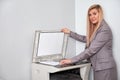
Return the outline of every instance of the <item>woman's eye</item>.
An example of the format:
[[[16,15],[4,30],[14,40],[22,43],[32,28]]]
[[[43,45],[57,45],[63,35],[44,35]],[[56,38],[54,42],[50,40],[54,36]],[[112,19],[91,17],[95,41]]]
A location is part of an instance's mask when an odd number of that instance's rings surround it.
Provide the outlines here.
[[[88,15],[91,16],[91,14]]]
[[[93,15],[96,15],[96,13],[93,13]]]

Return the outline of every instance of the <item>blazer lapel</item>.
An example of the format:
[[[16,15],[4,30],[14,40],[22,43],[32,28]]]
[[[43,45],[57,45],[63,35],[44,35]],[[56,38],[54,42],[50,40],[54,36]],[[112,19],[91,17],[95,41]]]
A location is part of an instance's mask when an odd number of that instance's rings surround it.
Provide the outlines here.
[[[92,42],[94,40],[97,34],[105,22],[104,19],[103,19],[100,25],[100,26],[93,36]]]

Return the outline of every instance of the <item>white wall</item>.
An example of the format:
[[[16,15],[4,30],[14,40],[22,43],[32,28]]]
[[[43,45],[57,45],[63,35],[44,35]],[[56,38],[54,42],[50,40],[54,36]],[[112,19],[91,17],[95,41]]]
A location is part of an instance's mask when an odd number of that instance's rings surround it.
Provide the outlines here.
[[[67,26],[73,30],[76,28],[74,28],[75,24],[75,5],[74,0],[0,0],[0,80],[31,80],[31,63],[33,47],[34,35],[34,31],[37,30],[60,30],[62,27]],[[76,45],[72,44],[73,45],[72,47],[74,50],[69,51],[67,52],[76,53],[74,52],[75,50],[75,46]]]
[[[93,0],[89,1],[83,0],[76,0],[75,4],[76,12],[75,10],[76,14],[76,31],[77,33],[85,35],[86,33],[86,25],[87,11],[90,6],[95,3],[96,5],[96,3],[101,5],[103,7],[105,20],[107,21],[111,28],[113,32],[114,40],[113,48],[114,52],[113,52],[115,59],[117,63],[118,71],[118,80],[120,80],[120,62],[119,64],[120,58],[120,45],[119,43],[120,37],[119,33],[120,35],[120,29],[119,31],[120,23],[120,15],[119,17],[120,13],[120,1],[118,0]],[[84,46],[84,44],[77,42],[76,47],[77,47],[76,50],[77,54],[78,54],[83,50]],[[91,74],[90,76],[90,80],[93,80],[93,78]],[[91,73],[92,75],[92,72]]]

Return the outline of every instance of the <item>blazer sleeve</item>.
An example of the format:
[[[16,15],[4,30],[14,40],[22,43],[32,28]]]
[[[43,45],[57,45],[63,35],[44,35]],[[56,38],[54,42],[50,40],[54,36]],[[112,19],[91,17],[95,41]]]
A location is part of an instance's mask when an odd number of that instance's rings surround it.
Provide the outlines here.
[[[89,47],[87,48],[82,52],[78,55],[72,58],[71,57],[72,62],[76,62],[80,60],[88,59],[89,58],[93,55],[97,53],[105,44],[106,43],[111,39],[112,39],[111,36],[110,30],[106,29],[99,31],[94,38],[91,43]]]
[[[74,32],[70,31],[70,37],[71,37],[76,40],[86,43],[86,36],[80,35]]]

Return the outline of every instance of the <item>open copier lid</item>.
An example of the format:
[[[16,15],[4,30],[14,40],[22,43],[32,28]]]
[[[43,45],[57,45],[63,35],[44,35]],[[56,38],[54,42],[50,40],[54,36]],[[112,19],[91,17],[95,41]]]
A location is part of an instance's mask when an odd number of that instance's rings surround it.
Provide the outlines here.
[[[35,31],[34,47],[33,52],[33,57],[32,61],[34,62],[49,61],[56,60],[60,60],[64,58],[66,54],[66,51],[68,39],[68,34],[62,33],[64,32],[56,31]]]

